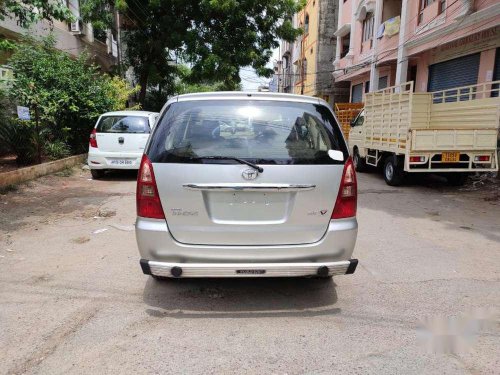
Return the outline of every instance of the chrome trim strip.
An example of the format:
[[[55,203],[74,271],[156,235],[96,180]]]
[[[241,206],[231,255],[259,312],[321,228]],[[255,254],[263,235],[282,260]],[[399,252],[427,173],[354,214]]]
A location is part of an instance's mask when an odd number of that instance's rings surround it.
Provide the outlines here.
[[[342,275],[346,273],[350,265],[350,261],[346,261],[318,263],[214,263],[169,263],[165,262],[149,261],[150,270],[152,275],[166,277],[173,277],[170,272],[173,267],[178,267],[182,268],[182,277],[192,278],[201,277],[205,278],[216,277],[287,277],[312,276],[317,275],[317,271],[319,267],[325,266],[329,268],[329,275]],[[251,273],[251,271],[260,271],[265,269],[265,273]],[[238,270],[248,271],[241,273],[237,273]]]
[[[304,184],[234,184],[230,183],[210,184],[199,184],[191,183],[189,184],[184,184],[183,187],[189,190],[199,190],[203,191],[207,190],[228,191],[278,191],[282,192],[305,191],[311,190],[315,189],[316,185]]]

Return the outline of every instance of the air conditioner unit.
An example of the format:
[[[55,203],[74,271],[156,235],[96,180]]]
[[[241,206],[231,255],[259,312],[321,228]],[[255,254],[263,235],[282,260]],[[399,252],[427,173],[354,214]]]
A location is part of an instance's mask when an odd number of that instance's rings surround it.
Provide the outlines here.
[[[70,26],[70,30],[74,35],[78,35],[82,34],[82,29],[81,24],[79,20],[78,20],[74,22],[71,22]]]

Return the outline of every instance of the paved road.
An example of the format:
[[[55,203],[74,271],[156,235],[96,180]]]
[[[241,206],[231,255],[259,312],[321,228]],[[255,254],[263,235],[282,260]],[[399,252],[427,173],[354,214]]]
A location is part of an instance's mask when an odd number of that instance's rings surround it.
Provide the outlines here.
[[[307,279],[191,280],[157,282],[141,274],[132,226],[135,214],[134,175],[118,174],[101,181],[92,181],[87,171],[75,170],[72,176],[51,176],[42,178],[19,190],[0,197],[0,373],[60,374],[75,373],[256,373],[299,374],[364,373],[425,374],[498,373],[499,332],[487,314],[499,311],[500,299],[500,194],[497,186],[486,185],[480,190],[450,188],[437,180],[398,188],[387,187],[379,175],[360,174],[359,233],[355,254],[361,262],[355,275],[335,277],[333,282]],[[469,341],[454,348],[452,354],[433,353],[425,344],[433,343],[435,350],[444,339],[433,335],[437,329],[421,328],[421,320],[438,317],[442,325],[461,316],[469,323]],[[483,308],[482,320],[477,310]],[[463,338],[460,329],[456,338]]]

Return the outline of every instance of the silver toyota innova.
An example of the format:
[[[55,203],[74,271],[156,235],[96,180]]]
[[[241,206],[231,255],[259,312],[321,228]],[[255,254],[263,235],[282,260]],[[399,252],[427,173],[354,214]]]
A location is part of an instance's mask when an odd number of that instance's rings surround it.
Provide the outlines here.
[[[357,185],[355,171],[339,126],[327,103],[319,98],[285,94],[230,92],[181,95],[168,101],[147,144],[138,174],[136,235],[141,258],[140,264],[144,273],[157,277],[271,277],[306,276],[329,277],[334,275],[354,273],[358,260],[351,258],[357,235]]]

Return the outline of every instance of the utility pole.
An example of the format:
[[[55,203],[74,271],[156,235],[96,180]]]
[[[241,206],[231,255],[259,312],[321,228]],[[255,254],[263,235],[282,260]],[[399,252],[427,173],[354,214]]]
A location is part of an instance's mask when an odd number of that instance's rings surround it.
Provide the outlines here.
[[[120,18],[119,11],[117,8],[115,11],[115,26],[117,37],[116,44],[117,42],[117,54],[118,72],[119,76],[123,78],[121,62],[122,62],[121,55],[121,39]]]
[[[301,91],[301,95],[305,94],[304,93],[305,84],[304,79],[305,81],[304,61],[304,59],[302,56],[301,59]]]
[[[302,35],[301,50],[301,55],[300,53],[301,59],[300,63],[301,69],[301,95],[304,95],[305,81],[304,83],[306,73],[304,65],[305,57],[305,51],[304,47],[305,43],[304,37]]]

